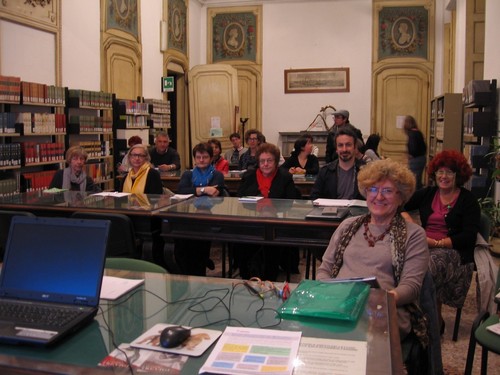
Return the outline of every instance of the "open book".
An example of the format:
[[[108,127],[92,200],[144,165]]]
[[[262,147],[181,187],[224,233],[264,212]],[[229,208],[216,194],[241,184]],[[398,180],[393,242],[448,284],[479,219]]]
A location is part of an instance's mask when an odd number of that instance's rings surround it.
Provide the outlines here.
[[[316,206],[331,207],[329,206],[342,207],[367,207],[367,205],[366,201],[362,200],[354,199],[350,200],[346,199],[329,199],[319,198],[315,200],[314,199],[313,204]]]

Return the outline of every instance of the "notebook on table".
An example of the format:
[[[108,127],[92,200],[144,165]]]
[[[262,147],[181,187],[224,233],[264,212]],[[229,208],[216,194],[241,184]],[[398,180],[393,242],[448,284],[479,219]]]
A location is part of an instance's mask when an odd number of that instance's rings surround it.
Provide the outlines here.
[[[315,207],[306,215],[306,219],[327,220],[342,220],[350,213],[350,209],[346,207],[335,207]]]
[[[23,343],[41,345],[51,344],[68,334],[75,331],[91,321],[97,313],[105,260],[110,221],[104,220],[93,220],[39,217],[27,217],[15,216],[12,220],[0,277],[0,342],[18,344]]]

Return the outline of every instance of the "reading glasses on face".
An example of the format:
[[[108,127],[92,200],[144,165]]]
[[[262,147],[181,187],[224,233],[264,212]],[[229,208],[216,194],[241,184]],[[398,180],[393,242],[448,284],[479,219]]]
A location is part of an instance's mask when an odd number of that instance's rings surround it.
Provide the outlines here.
[[[396,193],[396,191],[391,188],[381,188],[373,186],[365,189],[367,194],[372,196],[376,196],[380,193],[383,196],[387,198],[392,198]]]
[[[437,176],[444,176],[451,177],[455,175],[456,173],[452,171],[442,170],[438,170],[440,171],[436,171],[435,174]]]
[[[133,158],[144,158],[147,156],[143,154],[130,154],[130,157]]]

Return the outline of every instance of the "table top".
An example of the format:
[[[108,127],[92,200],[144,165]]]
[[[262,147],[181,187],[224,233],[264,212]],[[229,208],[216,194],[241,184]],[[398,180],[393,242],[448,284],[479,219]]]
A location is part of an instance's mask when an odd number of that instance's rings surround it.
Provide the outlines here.
[[[18,366],[29,366],[34,360],[39,368],[44,366],[54,371],[64,365],[83,366],[83,369],[73,368],[71,373],[89,373],[87,368],[96,366],[114,347],[114,343],[129,343],[157,323],[166,323],[208,328],[222,331],[227,326],[243,326],[296,331],[301,331],[303,337],[332,338],[345,340],[368,341],[367,374],[380,374],[403,373],[394,300],[385,291],[372,289],[364,311],[357,323],[348,323],[331,320],[320,321],[278,320],[275,310],[283,303],[275,294],[268,294],[263,300],[252,294],[237,280],[164,274],[138,273],[126,271],[107,270],[108,275],[145,279],[145,284],[115,301],[101,301],[101,310],[93,323],[52,347],[46,348],[0,345],[0,366],[13,362]],[[195,374],[208,357],[211,348],[199,358],[190,357],[182,369],[181,374]]]
[[[141,194],[133,194],[124,196],[120,196],[113,193],[107,196],[102,196],[91,193],[84,193],[72,191],[67,191],[55,193],[49,193],[41,191],[35,191],[31,192],[23,193],[0,197],[0,205],[3,209],[28,210],[81,211],[124,213],[128,215],[150,215],[155,211],[173,204],[178,203],[178,201],[172,200],[169,195]]]

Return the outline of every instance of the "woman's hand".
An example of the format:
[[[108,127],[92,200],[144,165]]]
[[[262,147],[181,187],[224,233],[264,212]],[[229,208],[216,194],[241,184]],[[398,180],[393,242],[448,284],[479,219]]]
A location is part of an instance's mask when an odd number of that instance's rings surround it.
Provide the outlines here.
[[[296,172],[295,173],[296,168],[294,167],[290,167],[289,170],[290,175],[291,174],[295,174]]]
[[[201,193],[201,189],[203,188],[197,188],[196,191],[197,195],[201,196],[202,195],[210,196],[213,197],[221,195],[217,185],[214,186],[205,186],[203,189],[203,193]]]

